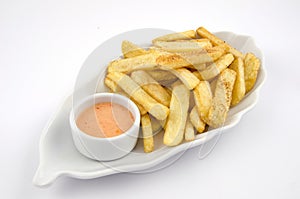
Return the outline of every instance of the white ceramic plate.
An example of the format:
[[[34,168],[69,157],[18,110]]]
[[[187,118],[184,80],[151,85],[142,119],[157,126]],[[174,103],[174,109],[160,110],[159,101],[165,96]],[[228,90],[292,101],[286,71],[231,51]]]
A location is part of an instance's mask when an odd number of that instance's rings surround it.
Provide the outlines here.
[[[229,32],[217,32],[216,35],[223,39],[233,46],[243,52],[252,52],[261,59],[262,64],[255,87],[238,105],[230,109],[225,125],[222,128],[211,130],[203,134],[199,134],[193,142],[184,143],[175,147],[166,147],[162,145],[162,136],[157,135],[155,139],[156,150],[148,154],[143,153],[143,147],[139,143],[130,154],[120,159],[107,162],[100,162],[89,159],[80,154],[75,148],[71,135],[69,123],[69,113],[73,105],[83,97],[93,93],[97,87],[100,92],[106,91],[103,82],[107,63],[121,54],[120,46],[122,41],[126,39],[138,44],[145,46],[150,45],[152,38],[171,32],[167,30],[155,29],[140,29],[120,34],[105,42],[95,49],[85,62],[80,72],[75,86],[77,91],[73,95],[68,97],[50,120],[42,133],[40,140],[40,163],[33,180],[33,183],[38,186],[43,186],[51,184],[58,176],[70,176],[76,178],[85,179],[94,178],[122,172],[142,172],[151,171],[163,167],[179,158],[187,149],[200,145],[206,142],[217,135],[226,131],[237,124],[243,115],[255,105],[258,99],[259,90],[265,80],[266,76],[262,52],[257,48],[254,41],[251,37],[239,35]]]

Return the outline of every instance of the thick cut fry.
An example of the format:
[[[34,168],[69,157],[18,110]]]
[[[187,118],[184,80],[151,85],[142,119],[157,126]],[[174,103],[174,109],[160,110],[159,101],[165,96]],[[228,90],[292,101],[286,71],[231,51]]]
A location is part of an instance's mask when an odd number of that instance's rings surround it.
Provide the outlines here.
[[[179,78],[186,87],[190,90],[194,89],[198,84],[200,82],[198,78],[191,72],[188,70],[184,68],[179,69],[171,70],[171,72]]]
[[[259,69],[261,64],[259,59],[253,54],[251,53],[247,53],[244,60],[244,67],[245,67],[244,71],[245,81],[246,93],[250,91],[254,86],[256,81]]]
[[[206,69],[200,72],[201,75],[204,80],[209,80],[215,77],[219,74],[232,63],[234,59],[233,55],[229,53],[229,54],[224,55],[214,63],[213,63],[206,68]]]
[[[143,106],[146,110],[148,112],[152,115],[159,120],[165,120],[169,113],[169,108],[161,104],[154,99],[149,95],[136,83],[128,76],[125,74],[116,72],[114,73],[108,73],[107,76],[109,78],[115,82],[116,82],[119,87],[121,88],[131,97],[137,102]]]
[[[223,55],[224,55],[225,51],[222,47],[217,46],[217,47],[210,48],[205,50],[197,50],[185,52],[180,52],[176,53],[177,55],[181,57],[181,59],[185,60],[188,63],[182,62],[185,64],[181,66],[183,67],[191,67],[191,66],[196,69],[202,70],[204,65],[202,64],[210,63],[218,59]]]
[[[243,53],[242,53],[231,46],[224,41],[217,37],[213,34],[211,33],[203,27],[199,27],[196,31],[198,35],[204,38],[206,38],[210,40],[214,45],[223,46],[224,46],[230,50],[228,51],[236,57],[240,57],[242,58],[244,57]]]
[[[165,52],[160,52],[161,55],[157,57],[156,62],[159,67],[159,68],[166,69],[173,69],[180,68],[191,65],[191,63],[186,59],[182,56],[178,54]]]
[[[154,50],[147,54],[129,58],[125,59],[120,59],[112,61],[108,66],[108,73],[117,72],[128,73],[135,70],[152,69],[162,68],[165,69],[175,69],[184,67],[192,65],[197,65],[213,61],[217,59],[224,54],[224,50],[219,47],[215,47],[211,49],[206,50],[208,51],[201,50],[179,53],[178,54],[161,51],[156,51]]]
[[[242,58],[236,58],[233,62],[229,67],[231,69],[235,71],[236,73],[236,78],[232,93],[232,97],[231,106],[233,106],[237,104],[242,100],[245,95],[246,90],[245,86],[244,71],[244,64]]]
[[[195,138],[195,131],[193,126],[189,118],[187,118],[185,128],[184,136],[186,141],[193,141]]]
[[[141,70],[132,72],[131,77],[134,81],[140,85],[147,93],[160,103],[161,103],[166,106],[168,106],[170,105],[171,95],[156,81],[147,73],[144,71],[139,71]]]
[[[169,52],[184,52],[189,51],[205,49],[213,47],[212,46],[211,42],[207,39],[195,39],[193,40],[186,40],[168,41],[158,41],[154,42],[154,45],[159,48],[160,48]]]
[[[177,33],[173,33],[161,36],[156,38],[152,40],[152,43],[155,43],[157,41],[167,41],[182,40],[191,39],[195,39],[196,33],[194,30],[190,30],[186,31]]]
[[[208,116],[208,124],[213,127],[218,127],[224,124],[231,102],[232,96],[232,92],[236,77],[236,72],[230,69],[225,69],[219,76],[217,82],[217,83],[211,108],[210,108]]]
[[[154,69],[157,64],[156,60],[160,55],[160,53],[156,52],[153,51],[153,52],[143,55],[133,57],[125,59],[120,59],[112,61],[108,66],[108,72],[110,73],[115,72],[119,72],[128,73],[134,70],[149,69]]]
[[[112,92],[117,93],[121,95],[125,96],[131,99],[137,106],[139,110],[141,115],[143,115],[147,113],[147,112],[144,108],[143,106],[138,103],[133,99],[126,93],[113,81],[107,77],[105,79],[105,85],[109,88],[110,88]]]
[[[148,153],[153,151],[154,149],[154,144],[152,128],[150,118],[148,114],[146,114],[141,117],[142,130],[143,134],[144,152]]]
[[[198,133],[202,133],[205,129],[206,124],[202,120],[199,115],[198,112],[196,105],[191,111],[189,117],[192,124],[194,126]]]
[[[171,53],[159,51],[151,51],[151,53],[130,58],[125,59],[121,59],[115,60],[110,63],[108,67],[108,71],[109,73],[116,72],[128,73],[135,70],[152,69],[156,69],[162,67],[169,69],[181,68],[182,67],[190,65],[191,64],[179,55]]]
[[[198,112],[199,115],[202,120],[207,123],[207,118],[212,102],[212,93],[210,87],[209,82],[205,81],[200,81],[200,82],[196,88],[194,90],[194,99]]]
[[[170,106],[170,112],[166,126],[163,141],[165,145],[170,146],[175,146],[181,143],[183,139],[184,131],[188,113],[190,91],[183,84],[175,87],[174,88],[172,94]]]
[[[161,70],[157,69],[159,70],[148,70],[147,73],[154,79],[158,82],[163,85],[168,85],[172,83],[178,79],[177,77],[170,72],[165,70]]]
[[[146,54],[149,53],[149,52],[142,48],[129,41],[125,40],[122,43],[122,49],[123,57],[126,58],[133,57]]]

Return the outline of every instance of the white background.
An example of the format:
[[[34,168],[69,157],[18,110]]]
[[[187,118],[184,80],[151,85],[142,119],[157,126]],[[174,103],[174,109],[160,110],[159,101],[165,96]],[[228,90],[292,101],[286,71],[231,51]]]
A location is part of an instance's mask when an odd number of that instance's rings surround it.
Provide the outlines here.
[[[260,1],[256,0],[248,1],[231,0],[211,1],[190,0],[178,1],[112,1],[108,2],[79,0],[69,1],[2,1],[0,3],[0,126],[0,153],[1,157],[0,172],[0,198],[29,198],[33,199],[40,198],[72,199],[83,198],[89,199],[98,198],[214,198],[286,198],[293,199],[300,198],[300,134],[299,119],[300,88],[299,39],[300,35],[299,22],[299,1]],[[57,180],[52,186],[45,189],[38,188],[32,185],[32,178],[38,165],[38,144],[41,131],[49,118],[73,87],[78,72],[85,58],[102,42],[116,34],[138,28],[163,28],[178,31],[197,28],[203,26],[212,31],[230,31],[253,36],[265,55],[265,63],[268,74],[267,82],[262,88],[259,102],[253,110],[244,116],[239,124],[227,133],[223,135],[212,153],[202,161],[197,158],[199,148],[195,148],[185,153],[183,157],[170,167],[150,174],[121,174],[90,180],[81,180],[64,177]]]

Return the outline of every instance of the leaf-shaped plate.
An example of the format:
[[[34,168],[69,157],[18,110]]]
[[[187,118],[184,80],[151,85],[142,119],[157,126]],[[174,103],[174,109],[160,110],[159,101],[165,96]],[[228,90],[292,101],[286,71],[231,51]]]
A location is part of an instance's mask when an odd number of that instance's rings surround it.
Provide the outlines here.
[[[122,172],[145,172],[152,168],[157,169],[171,163],[184,153],[184,151],[195,146],[201,145],[217,135],[226,131],[237,124],[243,115],[257,104],[259,89],[265,80],[266,76],[262,52],[256,46],[254,41],[251,37],[239,35],[229,32],[217,32],[216,35],[243,52],[252,52],[261,59],[262,65],[255,86],[238,105],[230,109],[226,122],[222,128],[214,129],[202,134],[198,134],[193,142],[187,142],[175,147],[165,147],[162,143],[162,137],[159,133],[155,138],[155,151],[151,153],[147,154],[143,152],[143,145],[139,143],[131,153],[120,159],[107,162],[100,162],[89,159],[85,157],[78,152],[73,144],[69,122],[69,114],[74,103],[81,98],[90,94],[94,93],[96,88],[101,92],[107,91],[102,81],[106,71],[106,66],[108,62],[121,54],[120,47],[122,41],[126,39],[143,46],[149,46],[153,38],[171,32],[167,30],[157,29],[138,29],[118,35],[108,40],[95,49],[87,59],[83,65],[78,77],[75,87],[76,91],[66,99],[58,110],[50,120],[42,133],[39,146],[40,152],[40,162],[32,183],[38,186],[43,186],[51,184],[58,176],[70,176],[75,178],[86,179],[99,177]]]

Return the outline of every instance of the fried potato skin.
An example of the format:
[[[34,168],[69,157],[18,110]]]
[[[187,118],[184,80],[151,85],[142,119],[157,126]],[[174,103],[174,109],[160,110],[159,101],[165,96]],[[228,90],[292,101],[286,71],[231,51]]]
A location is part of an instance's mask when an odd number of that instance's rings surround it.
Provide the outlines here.
[[[200,82],[197,86],[193,91],[194,95],[194,100],[200,117],[206,124],[208,119],[207,119],[210,108],[211,108],[213,95],[212,94],[209,82],[207,81],[200,81]]]
[[[193,126],[189,118],[188,116],[185,127],[184,137],[186,141],[191,141],[195,140],[195,131]]]
[[[149,53],[149,52],[133,43],[129,41],[125,40],[122,43],[121,50],[122,48],[123,57],[126,58],[135,57],[141,55],[143,55]]]
[[[196,32],[193,30],[189,30],[187,31],[186,31],[178,33],[173,33],[161,36],[154,39],[152,41],[153,45],[156,41],[169,41],[180,40],[195,39],[196,37]]]
[[[233,106],[237,104],[242,100],[245,95],[246,89],[245,85],[244,70],[244,64],[242,58],[238,57],[233,62],[229,67],[231,69],[235,71],[236,73],[236,78],[232,93],[232,97],[231,106]]]
[[[210,48],[212,48],[212,46],[211,42],[207,39],[195,39],[191,40],[185,40],[167,41],[158,41],[154,42],[154,45],[159,48],[166,51],[170,52],[174,52],[176,53],[180,52],[184,52],[196,50],[202,50]]]
[[[205,38],[209,39],[213,44],[219,46],[223,46],[228,49],[228,53],[229,52],[235,56],[235,57],[239,57],[243,58],[244,57],[243,53],[242,53],[228,44],[224,41],[213,34],[203,27],[199,27],[196,31],[199,36]]]
[[[152,129],[151,122],[150,118],[148,114],[146,114],[141,117],[141,122],[143,135],[144,151],[145,153],[149,153],[153,151],[154,149],[154,144],[153,133]]]
[[[193,126],[194,126],[198,133],[202,133],[205,129],[206,124],[204,122],[200,117],[198,113],[197,107],[195,106],[191,111],[189,115],[190,120]]]
[[[110,63],[109,63],[107,71],[110,73],[117,72],[128,73],[135,70],[150,69],[154,69],[157,65],[156,60],[160,55],[159,53],[154,51],[150,53],[138,56],[132,57],[125,59],[121,59],[115,60]]]
[[[233,62],[234,58],[235,57],[231,54],[229,53],[222,56],[222,57],[210,65],[204,70],[200,72],[202,79],[207,80],[213,79],[214,78],[218,75]]]
[[[260,62],[260,61],[255,55],[251,53],[247,53],[244,60],[244,64],[245,70],[244,68],[245,81],[246,93],[250,91],[254,86],[257,78],[258,72],[260,68],[261,63]]]
[[[223,125],[226,119],[227,115],[231,102],[232,96],[232,92],[236,77],[236,72],[230,69],[225,69],[220,75],[218,78],[214,95],[212,102],[212,104],[208,114],[208,124],[213,127],[219,127]]]

